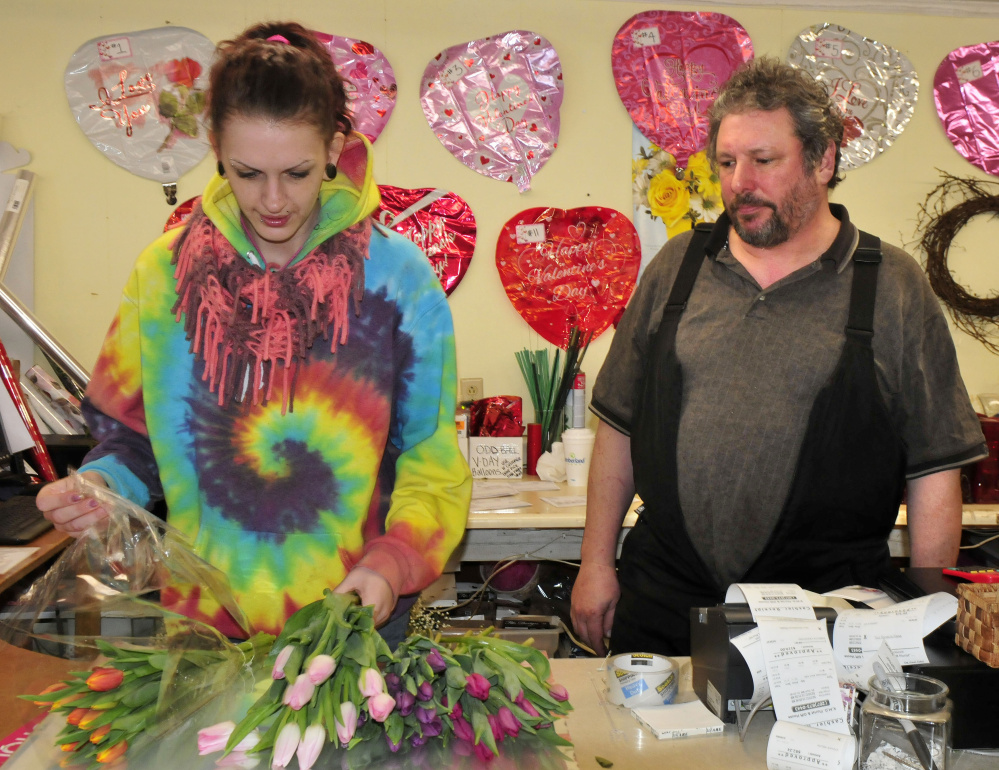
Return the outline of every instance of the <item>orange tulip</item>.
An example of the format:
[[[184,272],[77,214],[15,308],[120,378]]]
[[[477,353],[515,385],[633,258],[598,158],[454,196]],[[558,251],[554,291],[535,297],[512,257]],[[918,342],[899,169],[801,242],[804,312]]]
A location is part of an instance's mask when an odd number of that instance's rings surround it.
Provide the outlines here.
[[[58,682],[45,688],[39,695],[46,695],[66,688],[67,684],[62,682]],[[39,706],[50,707],[55,705],[45,701],[35,701],[34,704]]]
[[[92,731],[89,738],[90,742],[94,744],[99,744],[106,738],[111,728],[111,724],[108,723]]]
[[[103,764],[110,764],[124,755],[128,747],[127,742],[123,740],[99,752],[96,756],[96,762]]]
[[[54,711],[63,709],[65,706],[84,697],[84,693],[74,693],[54,702],[50,709]]]
[[[80,721],[89,710],[86,708],[76,708],[66,718],[67,723],[74,726],[78,726]]]
[[[107,668],[96,668],[87,679],[86,683],[90,690],[94,691],[103,692],[115,689],[123,682],[124,674],[120,669],[109,667]]]
[[[62,744],[60,749],[64,752],[70,752],[75,751],[80,744],[79,742],[74,742],[72,743]]]
[[[80,718],[76,725],[82,729],[88,729],[90,724],[92,724],[95,720],[103,715],[103,711],[92,709],[87,709],[87,713]]]

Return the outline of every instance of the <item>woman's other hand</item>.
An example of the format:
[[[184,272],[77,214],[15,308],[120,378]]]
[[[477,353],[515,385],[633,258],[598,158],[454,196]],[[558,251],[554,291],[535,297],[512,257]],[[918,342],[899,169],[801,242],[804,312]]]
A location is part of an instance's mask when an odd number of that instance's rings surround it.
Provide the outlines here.
[[[380,574],[371,569],[364,567],[356,567],[351,570],[340,584],[336,587],[335,592],[344,593],[355,591],[359,596],[362,605],[374,605],[374,620],[376,627],[384,624],[389,618],[394,608],[396,600],[393,590],[388,580]]]
[[[36,505],[46,518],[59,530],[74,537],[79,537],[89,528],[107,519],[107,512],[96,499],[87,497],[79,492],[70,476],[47,484],[39,491],[36,498]],[[100,474],[91,471],[80,474],[88,481],[107,488],[107,483]]]

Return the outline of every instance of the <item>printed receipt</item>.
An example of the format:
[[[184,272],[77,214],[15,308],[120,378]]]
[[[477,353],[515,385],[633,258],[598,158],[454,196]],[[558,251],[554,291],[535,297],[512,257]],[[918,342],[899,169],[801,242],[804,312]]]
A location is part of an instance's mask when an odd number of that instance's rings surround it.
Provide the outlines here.
[[[767,767],[771,770],[798,770],[802,768],[824,768],[828,770],[849,770],[853,767],[856,754],[856,741],[852,736],[839,734],[786,722],[777,721],[772,729],[767,749]]]
[[[749,604],[754,620],[758,621],[763,617],[797,618],[814,619],[815,614],[810,602],[801,588],[793,584],[733,584],[728,589],[725,599],[726,603],[745,603]]]
[[[922,639],[942,623],[957,615],[957,597],[943,593],[937,593],[884,608],[873,610],[852,609],[840,611],[834,628],[833,649],[840,664],[842,678],[866,689],[869,679],[874,674],[872,665],[877,652],[883,643],[888,644],[901,666],[928,662]]]

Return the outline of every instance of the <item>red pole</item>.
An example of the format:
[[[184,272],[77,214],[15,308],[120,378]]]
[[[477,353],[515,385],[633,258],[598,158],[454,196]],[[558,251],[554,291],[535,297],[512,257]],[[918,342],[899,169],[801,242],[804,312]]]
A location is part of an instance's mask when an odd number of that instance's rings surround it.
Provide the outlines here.
[[[33,416],[24,400],[18,381],[15,376],[12,364],[1,341],[0,343],[0,376],[34,443],[34,447],[30,450],[33,460],[33,465],[41,477],[47,481],[53,481],[58,479],[58,475]]]

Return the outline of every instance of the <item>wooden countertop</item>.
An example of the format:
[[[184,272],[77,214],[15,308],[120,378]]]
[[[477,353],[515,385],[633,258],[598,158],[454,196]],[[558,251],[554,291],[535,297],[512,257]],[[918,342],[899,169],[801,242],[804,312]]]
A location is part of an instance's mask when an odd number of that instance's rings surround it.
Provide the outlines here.
[[[19,580],[63,551],[73,542],[73,538],[54,529],[50,529],[26,546],[8,546],[27,549],[34,548],[30,556],[19,563],[11,570],[0,574],[0,593],[4,592]]]
[[[0,740],[44,712],[41,708],[28,701],[15,697],[21,694],[39,693],[47,687],[63,679],[69,671],[87,667],[83,663],[40,654],[19,648],[0,641]]]

